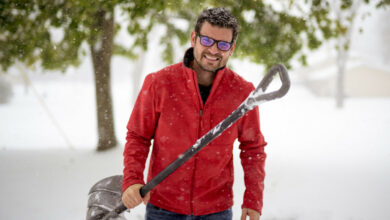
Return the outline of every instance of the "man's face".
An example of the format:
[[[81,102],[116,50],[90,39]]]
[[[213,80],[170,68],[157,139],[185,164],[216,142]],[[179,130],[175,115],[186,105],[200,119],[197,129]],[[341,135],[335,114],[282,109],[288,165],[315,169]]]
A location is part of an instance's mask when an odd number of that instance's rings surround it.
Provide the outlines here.
[[[235,47],[235,42],[229,50],[225,51],[218,49],[216,41],[212,46],[208,47],[204,46],[200,43],[200,37],[196,35],[194,30],[191,35],[191,44],[194,49],[194,55],[195,61],[194,65],[196,65],[204,71],[213,72],[222,67],[226,65],[229,58],[232,54]],[[205,21],[202,26],[199,35],[206,36],[215,40],[222,41],[231,42],[233,37],[233,30],[226,28],[221,28],[216,26],[212,26],[209,22]]]

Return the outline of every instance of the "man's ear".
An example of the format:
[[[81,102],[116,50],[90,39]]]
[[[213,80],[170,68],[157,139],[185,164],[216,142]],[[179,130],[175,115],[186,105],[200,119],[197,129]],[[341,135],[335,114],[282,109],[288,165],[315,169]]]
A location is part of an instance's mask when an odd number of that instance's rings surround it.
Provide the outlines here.
[[[236,42],[234,42],[232,46],[230,51],[229,52],[229,56],[233,55],[234,49],[235,51]]]
[[[192,30],[191,37],[191,46],[194,47],[195,46],[196,36],[195,29],[193,32]]]

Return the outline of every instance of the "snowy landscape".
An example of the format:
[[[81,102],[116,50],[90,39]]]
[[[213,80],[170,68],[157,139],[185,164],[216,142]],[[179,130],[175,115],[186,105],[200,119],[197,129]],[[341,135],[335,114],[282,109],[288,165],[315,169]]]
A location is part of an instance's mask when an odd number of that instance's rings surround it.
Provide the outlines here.
[[[268,157],[266,165],[267,176],[265,184],[263,219],[388,219],[390,216],[386,210],[390,201],[390,163],[390,142],[388,137],[390,128],[390,98],[362,99],[348,99],[343,110],[334,108],[334,99],[314,97],[301,86],[293,84],[290,92],[282,99],[263,104],[260,108],[261,126],[268,143],[266,150]],[[60,77],[69,78],[63,82],[43,82],[37,81],[35,85],[69,140],[69,146],[30,90],[26,93],[23,85],[14,85],[14,97],[10,103],[0,106],[1,124],[0,140],[1,138],[0,164],[1,182],[0,219],[84,219],[85,215],[89,188],[97,181],[105,177],[121,173],[125,128],[131,109],[128,84],[122,80],[114,81],[114,101],[117,133],[120,144],[115,150],[99,153],[95,152],[96,138],[93,83],[71,81],[72,74]],[[235,194],[234,219],[239,218],[242,195],[244,188],[238,149],[235,153],[235,166],[236,172],[234,190]],[[129,213],[130,219],[142,219],[144,206],[142,205]]]
[[[103,178],[122,173],[122,153],[125,142],[126,126],[135,97],[131,74],[138,63],[118,57],[114,58],[112,64],[112,90],[116,133],[119,144],[115,149],[104,152],[97,152],[96,109],[91,59],[87,56],[79,68],[70,68],[66,73],[33,71],[23,68],[12,67],[4,78],[11,83],[13,95],[8,102],[0,105],[0,220],[63,220],[86,219],[88,192],[93,184]],[[388,208],[390,200],[390,97],[346,97],[344,108],[336,109],[334,97],[316,97],[303,84],[297,70],[289,72],[293,83],[288,94],[281,99],[262,104],[260,108],[261,129],[268,143],[266,150],[267,155],[263,214],[260,220],[390,220]],[[233,219],[239,219],[244,188],[243,173],[240,163],[238,145],[236,144],[234,154],[235,173]],[[232,67],[242,76],[256,85],[260,82],[262,70],[259,66],[245,61],[233,60]],[[143,80],[146,74],[157,70],[167,65],[158,60],[158,54],[154,51],[148,51],[145,56],[146,64],[141,72]],[[130,219],[143,219],[145,206],[143,204],[125,214]],[[369,48],[369,55],[374,56],[375,44],[365,47],[355,44],[356,54]],[[372,39],[365,34],[359,39]],[[389,66],[383,65],[386,70],[390,70]],[[271,89],[279,88],[274,84]]]

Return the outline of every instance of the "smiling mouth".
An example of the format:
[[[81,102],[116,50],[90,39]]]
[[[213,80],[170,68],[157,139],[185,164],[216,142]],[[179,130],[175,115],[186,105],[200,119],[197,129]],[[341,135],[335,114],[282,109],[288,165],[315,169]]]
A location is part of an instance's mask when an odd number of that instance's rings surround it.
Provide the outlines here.
[[[219,57],[215,57],[208,55],[205,54],[204,56],[207,60],[212,61],[218,61],[221,59]]]

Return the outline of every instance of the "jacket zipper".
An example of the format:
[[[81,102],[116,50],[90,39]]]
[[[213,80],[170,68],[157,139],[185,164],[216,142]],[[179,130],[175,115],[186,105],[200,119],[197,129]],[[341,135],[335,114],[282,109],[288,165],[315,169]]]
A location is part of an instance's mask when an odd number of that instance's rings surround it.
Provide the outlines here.
[[[191,200],[190,199],[191,214],[195,214],[193,213],[194,207],[193,208],[194,203],[194,193],[195,179],[196,167],[197,159],[197,155],[194,156],[194,161],[192,177],[191,192],[190,194]],[[199,114],[200,118],[199,119],[199,125],[197,137],[200,138],[201,129],[202,117],[203,113],[203,109],[200,109]]]
[[[204,105],[206,103],[203,103],[200,93],[198,84],[196,80],[194,81],[196,82],[195,84],[198,95],[198,102],[200,107],[199,114],[199,124],[197,138],[198,140],[200,137],[202,126],[202,120]],[[191,189],[190,196],[190,204],[191,214],[195,214],[193,213],[194,207],[194,193],[195,179],[196,167],[197,159],[197,155],[195,155],[194,158],[194,163],[193,168]]]

